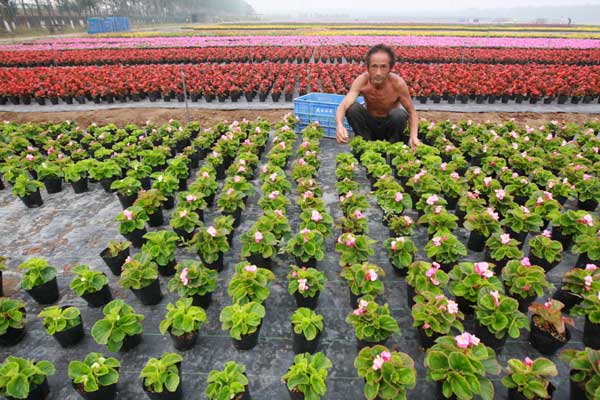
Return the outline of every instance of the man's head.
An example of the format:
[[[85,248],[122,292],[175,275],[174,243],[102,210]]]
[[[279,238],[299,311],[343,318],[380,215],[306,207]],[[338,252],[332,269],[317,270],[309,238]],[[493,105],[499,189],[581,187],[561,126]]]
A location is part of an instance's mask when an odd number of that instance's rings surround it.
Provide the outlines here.
[[[388,76],[395,62],[395,55],[393,50],[388,46],[382,44],[378,44],[370,48],[366,56],[366,64],[369,75],[369,78],[373,84],[378,85],[382,84]]]

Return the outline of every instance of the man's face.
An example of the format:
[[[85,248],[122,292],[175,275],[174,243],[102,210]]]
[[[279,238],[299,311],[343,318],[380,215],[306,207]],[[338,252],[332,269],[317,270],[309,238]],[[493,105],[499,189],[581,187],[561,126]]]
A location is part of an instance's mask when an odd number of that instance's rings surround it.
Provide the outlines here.
[[[372,83],[376,85],[382,84],[387,79],[390,72],[390,59],[389,55],[385,52],[380,51],[371,55],[370,60],[368,67],[369,78]]]

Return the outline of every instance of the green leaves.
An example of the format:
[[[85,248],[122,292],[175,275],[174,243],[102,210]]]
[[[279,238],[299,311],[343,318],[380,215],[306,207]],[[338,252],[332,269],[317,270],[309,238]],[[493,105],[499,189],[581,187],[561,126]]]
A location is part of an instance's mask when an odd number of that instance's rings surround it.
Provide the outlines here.
[[[23,275],[21,287],[25,290],[30,290],[35,287],[48,282],[56,277],[56,269],[43,259],[34,257],[21,264],[18,268],[26,271]]]
[[[78,265],[70,271],[76,275],[70,284],[70,288],[79,296],[89,293],[94,293],[100,290],[104,285],[108,284],[108,279],[105,274],[99,271],[91,270],[88,265]]]
[[[230,306],[224,307],[220,314],[219,318],[222,323],[222,330],[230,330],[230,336],[235,339],[240,340],[243,335],[247,335],[255,332],[260,325],[265,314],[265,309],[262,304],[255,302],[251,302],[244,304],[238,304],[236,303]]]
[[[96,392],[100,387],[112,385],[118,382],[119,375],[118,370],[120,366],[120,362],[114,358],[105,358],[102,354],[93,352],[87,355],[83,362],[76,360],[70,362],[68,368],[68,374],[75,384],[79,384],[83,383],[85,392]]]
[[[0,300],[0,335],[4,335],[9,327],[19,329],[25,327],[25,303],[19,300],[1,297]]]
[[[215,370],[210,371],[209,375],[207,380],[208,384],[205,392],[209,400],[218,400],[234,398],[236,394],[244,392],[245,388],[248,384],[248,380],[245,374],[245,367],[242,365],[232,361],[230,361],[225,363],[223,371]]]
[[[75,307],[66,307],[52,306],[50,307],[46,307],[43,311],[38,314],[38,317],[43,318],[43,323],[47,332],[51,335],[76,326],[82,323],[80,316],[80,310]]]
[[[91,332],[95,340],[99,344],[107,344],[109,351],[118,351],[121,347],[125,336],[131,336],[142,333],[142,326],[140,322],[145,318],[142,314],[135,314],[134,309],[122,300],[113,300],[106,305],[103,310],[105,317],[97,321],[93,326]]]
[[[8,356],[0,366],[0,392],[4,395],[19,399],[26,399],[29,395],[31,389],[41,383],[47,375],[53,375],[55,372],[55,367],[51,362],[44,360],[37,362],[27,359],[12,356]]]
[[[291,320],[295,334],[303,334],[308,341],[315,339],[318,333],[323,331],[323,317],[317,314],[311,309],[300,307],[292,315]]]
[[[176,365],[183,360],[183,357],[175,353],[164,353],[160,359],[150,358],[140,373],[140,378],[142,378],[144,387],[156,393],[162,393],[166,387],[167,392],[175,392],[180,384],[179,369]]]
[[[207,319],[205,311],[201,307],[193,306],[193,298],[184,298],[177,301],[175,306],[171,303],[167,304],[167,313],[164,318],[160,323],[160,331],[164,336],[169,330],[173,336],[181,336],[185,334],[198,331]]]
[[[282,381],[285,382],[289,390],[295,390],[304,394],[304,399],[318,399],[326,393],[326,388],[325,381],[328,375],[328,371],[332,366],[331,362],[323,353],[319,352],[313,355],[306,353],[297,355],[294,359],[294,363],[282,377]]]

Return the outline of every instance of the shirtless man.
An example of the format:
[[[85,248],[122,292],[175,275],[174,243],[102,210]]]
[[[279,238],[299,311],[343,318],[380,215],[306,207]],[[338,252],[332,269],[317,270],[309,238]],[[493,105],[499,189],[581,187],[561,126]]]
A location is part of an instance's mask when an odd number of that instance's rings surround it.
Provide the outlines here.
[[[408,143],[413,150],[420,144],[418,137],[418,116],[411,99],[407,84],[399,75],[390,72],[395,62],[395,56],[393,50],[387,46],[380,44],[371,48],[366,55],[367,72],[363,73],[353,82],[349,91],[337,109],[336,116],[336,138],[339,143],[348,143],[348,131],[343,125],[343,120],[345,116],[356,135],[361,136],[367,140],[387,140],[393,143],[403,140],[404,131],[407,125],[407,119],[409,126],[409,136]],[[358,95],[364,96],[366,108],[356,102]]]

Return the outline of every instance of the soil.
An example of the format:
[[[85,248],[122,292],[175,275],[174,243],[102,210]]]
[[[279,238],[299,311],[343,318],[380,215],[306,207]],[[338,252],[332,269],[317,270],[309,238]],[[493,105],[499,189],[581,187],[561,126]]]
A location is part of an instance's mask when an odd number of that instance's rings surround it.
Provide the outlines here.
[[[114,123],[118,126],[123,126],[129,123],[144,124],[148,120],[159,124],[166,123],[169,119],[186,120],[186,113],[184,109],[153,108],[149,109],[120,109],[62,112],[29,112],[25,113],[11,112],[0,112],[0,120],[16,121],[21,123],[30,122],[57,122],[67,120],[77,121],[81,126],[86,126],[94,122],[99,125]],[[600,118],[596,114],[554,113],[534,113],[530,112],[516,113],[497,112],[477,113],[464,113],[433,111],[418,111],[418,117],[433,121],[449,120],[453,122],[470,119],[476,122],[506,122],[513,117],[518,125],[525,125],[536,126],[544,124],[552,120],[556,120],[560,122],[572,122],[581,125],[588,120]],[[291,111],[290,109],[255,110],[217,110],[191,109],[190,114],[190,120],[199,121],[204,128],[225,120],[246,119],[254,120],[259,116],[275,122]]]
[[[540,329],[548,333],[554,338],[559,341],[566,343],[567,339],[566,334],[560,334],[552,324],[546,323],[539,316],[535,315],[532,317],[535,325]]]

